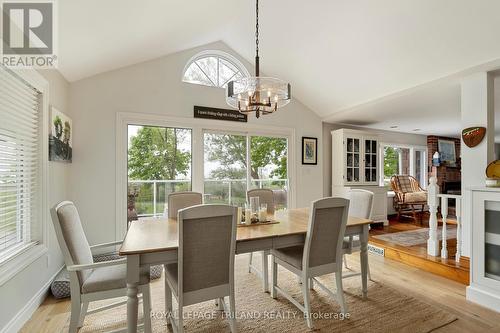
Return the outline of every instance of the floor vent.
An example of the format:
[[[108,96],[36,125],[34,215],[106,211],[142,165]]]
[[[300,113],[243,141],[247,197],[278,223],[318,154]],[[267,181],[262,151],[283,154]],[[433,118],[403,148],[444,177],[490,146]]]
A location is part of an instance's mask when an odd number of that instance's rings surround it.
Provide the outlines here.
[[[385,249],[377,246],[371,245],[373,244],[368,244],[368,252],[373,254],[376,255],[384,257],[385,255]]]

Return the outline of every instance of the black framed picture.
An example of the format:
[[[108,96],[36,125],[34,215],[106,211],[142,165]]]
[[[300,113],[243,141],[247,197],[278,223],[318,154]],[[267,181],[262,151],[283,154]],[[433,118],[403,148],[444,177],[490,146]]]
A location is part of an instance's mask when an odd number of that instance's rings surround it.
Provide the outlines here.
[[[309,137],[302,137],[302,164],[307,165],[317,165],[317,149],[318,151],[317,144],[317,138]]]

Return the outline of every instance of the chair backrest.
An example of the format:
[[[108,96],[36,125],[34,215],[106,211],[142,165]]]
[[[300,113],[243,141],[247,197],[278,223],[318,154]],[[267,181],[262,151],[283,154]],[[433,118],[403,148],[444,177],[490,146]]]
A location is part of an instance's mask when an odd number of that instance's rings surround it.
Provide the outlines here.
[[[423,190],[416,179],[412,176],[408,175],[393,175],[391,178],[391,186],[394,191],[398,193],[409,193],[423,191]]]
[[[362,189],[351,189],[349,192],[349,211],[348,215],[355,217],[368,219],[371,217],[373,206],[373,201],[374,193],[370,191]]]
[[[168,218],[177,218],[178,212],[181,209],[193,206],[202,204],[202,194],[197,192],[177,192],[169,194],[168,199]]]
[[[274,202],[275,208],[276,210],[276,206],[281,205],[279,206],[286,207],[287,205],[287,191],[283,189],[278,189],[280,190],[273,190],[274,198]]]
[[[269,189],[254,189],[247,191],[247,199],[249,203],[251,197],[259,197],[259,203],[262,204],[264,203],[267,204],[267,212],[270,214],[274,214],[275,210],[274,195],[273,191]]]
[[[309,223],[305,241],[303,260],[303,268],[307,267],[311,268],[329,264],[341,264],[343,239],[345,232],[348,216],[349,200],[342,198],[335,198],[329,197],[312,202],[311,206]]]
[[[234,280],[234,264],[236,236],[237,207],[226,205],[199,205],[180,210],[178,214],[179,232],[178,273],[178,286],[180,294],[192,291],[229,284]]]
[[[93,257],[91,251],[90,246],[83,230],[80,218],[77,209],[73,203],[69,201],[64,201],[54,206],[51,210],[51,214],[57,238],[63,254],[66,266],[84,264],[89,264],[93,263]],[[91,270],[85,270],[83,271],[78,271],[77,275],[81,286],[91,272]]]

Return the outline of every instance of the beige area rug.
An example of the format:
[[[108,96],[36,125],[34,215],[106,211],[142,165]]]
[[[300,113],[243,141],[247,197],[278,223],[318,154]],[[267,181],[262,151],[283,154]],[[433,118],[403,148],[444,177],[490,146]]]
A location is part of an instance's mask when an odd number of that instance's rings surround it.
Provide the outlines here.
[[[385,241],[394,243],[398,245],[405,246],[413,246],[421,244],[426,244],[429,237],[429,228],[420,228],[420,229],[398,232],[390,233],[381,235],[371,236],[371,237]],[[447,234],[447,239],[456,239],[457,229],[455,225],[448,225],[446,230]],[[442,240],[442,227],[438,227],[438,240]]]
[[[361,300],[361,277],[352,277],[344,280],[344,286],[350,319],[338,320],[340,308],[336,302],[330,298],[318,287],[311,292],[312,308],[315,316],[323,316],[323,319],[314,319],[315,330],[323,332],[405,332],[418,333],[429,332],[455,321],[456,317],[448,312],[375,282],[369,282],[368,300]],[[248,274],[246,266],[248,259],[247,255],[241,255],[236,258],[236,299],[238,332],[308,332],[307,327],[300,311],[284,298],[272,299],[269,294],[263,293],[260,280],[253,274]],[[185,332],[230,332],[228,322],[216,308],[213,301],[185,307],[184,313],[192,317],[184,319]],[[87,316],[80,332],[100,332],[125,327],[126,305],[115,309]],[[152,282],[153,312],[153,332],[173,332],[165,323],[164,312],[163,279]],[[284,270],[279,270],[278,285],[289,291],[302,302],[300,286],[295,276]],[[319,279],[333,290],[335,285],[333,276],[329,275]],[[66,332],[69,325],[69,319],[64,331]],[[143,317],[140,310],[139,321]],[[259,257],[254,258],[258,264]],[[203,315],[206,318],[195,318]],[[94,306],[102,306],[103,302]]]

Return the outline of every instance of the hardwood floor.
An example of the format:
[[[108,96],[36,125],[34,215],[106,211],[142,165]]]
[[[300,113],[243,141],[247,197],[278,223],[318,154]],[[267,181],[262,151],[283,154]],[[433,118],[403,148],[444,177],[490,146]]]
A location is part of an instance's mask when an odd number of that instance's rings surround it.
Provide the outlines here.
[[[424,214],[421,224],[420,221],[415,222],[408,220],[399,221],[394,217],[390,219],[389,226],[373,226],[370,232],[370,244],[384,248],[386,257],[424,270],[442,276],[452,279],[465,285],[469,285],[469,263],[466,257],[459,263],[455,262],[456,243],[455,239],[448,239],[448,247],[449,259],[444,259],[427,255],[427,243],[410,246],[404,246],[388,241],[378,239],[373,237],[378,235],[419,229],[424,227],[428,227],[428,214]],[[454,224],[453,219],[448,223]]]
[[[387,258],[370,255],[369,257],[372,276],[374,280],[401,292],[405,293],[446,310],[456,315],[458,320],[432,332],[447,333],[465,333],[476,332],[487,333],[500,332],[500,314],[469,302],[465,301],[465,286],[459,283],[401,263]],[[69,318],[69,300],[56,300],[52,297],[48,297],[21,331],[26,333],[37,332],[48,332],[55,333],[62,332]],[[349,262],[359,267],[359,256],[355,254],[347,257]],[[270,297],[263,294],[262,297]],[[401,312],[401,316],[406,315]]]

